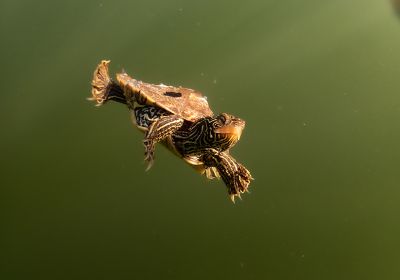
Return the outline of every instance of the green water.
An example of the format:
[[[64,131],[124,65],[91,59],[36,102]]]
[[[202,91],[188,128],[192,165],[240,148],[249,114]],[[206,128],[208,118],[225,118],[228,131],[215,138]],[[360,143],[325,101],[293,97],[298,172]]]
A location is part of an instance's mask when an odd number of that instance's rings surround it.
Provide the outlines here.
[[[358,0],[221,1],[8,1],[0,3],[1,61],[0,144],[0,279],[358,279],[400,279],[400,148],[400,24],[387,1]],[[165,149],[158,148],[155,166],[148,172],[144,172],[142,134],[131,126],[127,110],[118,103],[96,108],[84,99],[89,96],[92,71],[101,59],[110,59],[113,73],[123,68],[133,76],[149,82],[188,86],[204,92],[215,112],[229,112],[247,120],[247,127],[232,154],[249,168],[256,179],[242,201],[231,204],[222,181],[211,182],[200,176]]]

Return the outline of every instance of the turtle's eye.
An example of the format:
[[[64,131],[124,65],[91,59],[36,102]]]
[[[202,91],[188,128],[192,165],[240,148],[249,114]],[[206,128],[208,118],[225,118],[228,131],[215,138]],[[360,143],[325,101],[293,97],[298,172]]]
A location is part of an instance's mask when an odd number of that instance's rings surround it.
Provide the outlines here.
[[[218,117],[219,121],[223,124],[227,123],[226,122],[226,117],[224,113],[222,115],[221,113]]]
[[[231,122],[231,118],[228,114],[224,113],[223,113],[219,115],[218,118],[222,125],[227,125]]]

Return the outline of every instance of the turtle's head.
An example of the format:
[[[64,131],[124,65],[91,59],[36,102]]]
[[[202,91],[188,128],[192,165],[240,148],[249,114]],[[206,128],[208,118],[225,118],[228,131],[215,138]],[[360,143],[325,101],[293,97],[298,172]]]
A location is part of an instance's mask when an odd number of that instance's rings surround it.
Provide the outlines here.
[[[222,143],[222,150],[228,149],[234,145],[239,140],[243,130],[245,126],[245,121],[232,115],[226,113],[222,113],[215,118],[216,121],[214,125],[214,130],[219,140],[218,142]]]

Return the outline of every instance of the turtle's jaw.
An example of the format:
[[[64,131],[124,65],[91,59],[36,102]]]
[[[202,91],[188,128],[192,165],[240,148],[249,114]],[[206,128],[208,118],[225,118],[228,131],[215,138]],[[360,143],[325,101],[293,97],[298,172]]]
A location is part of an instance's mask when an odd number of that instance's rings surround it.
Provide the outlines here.
[[[219,128],[218,128],[214,131],[219,134],[225,135],[225,137],[237,139],[235,142],[236,142],[240,139],[242,132],[244,128],[244,125],[240,125],[232,124],[233,125],[229,125]]]

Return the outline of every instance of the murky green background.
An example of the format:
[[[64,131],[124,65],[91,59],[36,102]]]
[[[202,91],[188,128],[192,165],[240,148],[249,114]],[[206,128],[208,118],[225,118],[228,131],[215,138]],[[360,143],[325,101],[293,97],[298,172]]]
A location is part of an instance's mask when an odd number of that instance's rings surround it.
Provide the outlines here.
[[[0,2],[1,59],[0,108],[1,137],[0,142],[0,279],[390,279],[399,279],[400,275],[400,94],[400,24],[387,1],[359,0],[209,1],[7,1]],[[101,59],[112,59],[112,73],[122,69],[142,80],[191,87],[206,93],[214,112],[230,112],[247,120],[247,126],[242,139],[231,153],[251,170],[255,178],[249,194],[235,204],[230,203],[223,182],[209,182],[161,147],[157,151],[157,161],[152,170],[144,173],[142,135],[132,127],[127,110],[119,103],[97,108],[84,99],[89,96],[92,71]]]

